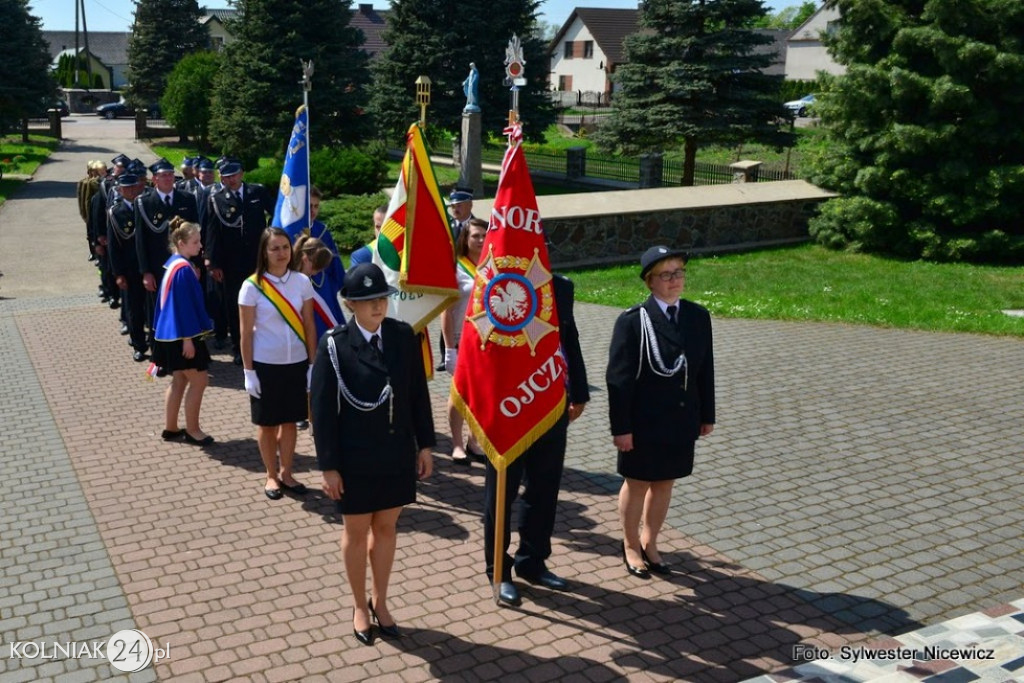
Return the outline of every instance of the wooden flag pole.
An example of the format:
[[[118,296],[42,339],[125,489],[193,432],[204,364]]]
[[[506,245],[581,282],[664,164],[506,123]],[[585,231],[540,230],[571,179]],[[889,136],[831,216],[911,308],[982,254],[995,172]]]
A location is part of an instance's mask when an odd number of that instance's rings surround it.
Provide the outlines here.
[[[503,568],[506,551],[504,544],[506,497],[507,467],[502,456],[502,463],[500,467],[495,467],[497,476],[494,517],[494,549],[492,587],[496,604],[500,604],[499,595],[503,572]]]

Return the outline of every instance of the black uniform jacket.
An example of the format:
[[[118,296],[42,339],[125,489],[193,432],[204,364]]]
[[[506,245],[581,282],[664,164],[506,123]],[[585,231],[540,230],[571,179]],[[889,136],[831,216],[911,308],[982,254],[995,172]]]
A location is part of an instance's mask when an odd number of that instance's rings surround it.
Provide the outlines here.
[[[268,216],[273,213],[274,206],[267,197],[267,193],[262,185],[243,183],[241,200],[225,186],[209,194],[203,218],[203,242],[211,268],[219,268],[231,273],[247,275],[255,271],[259,240],[268,223]]]
[[[318,467],[321,471],[337,470],[343,476],[415,476],[417,450],[435,445],[434,425],[419,339],[408,324],[386,317],[379,328],[383,350],[382,361],[354,323],[340,325],[327,332],[321,339],[313,368],[311,384],[311,402]],[[337,377],[328,352],[328,339],[334,339],[343,380],[348,389],[358,400],[375,402],[389,379],[393,391],[393,415],[389,421],[389,401],[368,412],[358,410],[339,394]]]
[[[574,404],[584,404],[590,400],[589,389],[584,361],[579,343],[579,335],[573,314],[574,298],[574,286],[571,280],[559,274],[553,274],[553,286],[556,308],[558,315],[560,344],[567,364],[568,376],[568,402]]]
[[[136,243],[140,273],[152,273],[159,283],[163,273],[163,267],[170,255],[169,232],[168,227],[170,219],[179,216],[190,222],[198,223],[198,213],[194,196],[176,189],[171,192],[171,207],[166,206],[154,188],[149,188],[135,200],[137,236]]]
[[[715,423],[714,371],[711,322],[709,312],[699,305],[680,299],[676,325],[671,324],[652,296],[645,302],[622,313],[615,323],[610,347],[607,379],[611,434],[617,435],[631,434],[646,441],[669,444],[691,442],[699,437],[700,423]],[[653,372],[646,351],[641,365],[641,308],[646,309],[651,319],[664,366],[672,367],[681,351],[685,352],[688,371],[681,370],[671,377],[661,377]]]
[[[140,274],[136,251],[137,228],[133,204],[119,197],[108,208],[106,233],[108,244],[108,253],[112,272],[114,276],[136,276]]]

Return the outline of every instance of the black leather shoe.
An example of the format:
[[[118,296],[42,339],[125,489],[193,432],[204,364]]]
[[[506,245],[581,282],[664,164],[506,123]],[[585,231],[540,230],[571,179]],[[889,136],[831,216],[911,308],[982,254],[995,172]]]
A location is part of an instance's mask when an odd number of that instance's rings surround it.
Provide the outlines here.
[[[645,565],[650,571],[660,575],[668,575],[672,574],[672,569],[668,564],[655,562],[651,561],[648,557],[645,550],[642,547],[641,552]]]
[[[120,302],[116,300],[112,300],[108,303],[110,309],[118,309],[120,306]]]
[[[176,441],[182,438],[185,433],[186,433],[184,429],[181,429],[174,431],[164,429],[161,434],[161,438],[166,441]]]
[[[271,500],[278,500],[282,498],[284,494],[281,489],[265,489],[265,496]],[[371,635],[370,641],[372,644],[372,633]],[[357,632],[357,638],[359,633]]]
[[[510,581],[503,581],[499,583],[498,598],[498,604],[516,607],[521,604],[521,599],[517,587]]]
[[[184,433],[184,441],[192,445],[201,446],[207,446],[214,443],[214,437],[208,435],[201,439],[197,439],[193,437],[186,431]]]
[[[278,480],[279,486],[283,489],[299,495],[307,493],[308,489],[304,484],[297,482],[293,485],[290,485],[281,480]]]
[[[129,334],[129,329],[127,324],[122,324],[121,328],[120,329],[120,335],[124,336]]]
[[[650,575],[649,571],[644,567],[637,567],[630,564],[627,557],[625,542],[623,542],[622,551],[622,555],[624,563],[627,569],[628,573],[638,578],[649,579]]]
[[[368,603],[368,607],[372,618],[377,625],[377,627],[383,637],[392,638],[396,639],[402,637],[402,634],[396,623],[389,625],[382,624],[374,609],[372,601],[371,599]]]
[[[146,360],[146,354],[142,351],[136,350],[133,354],[133,360],[136,362],[142,362]]]
[[[518,576],[533,584],[540,585],[551,590],[564,591],[568,589],[568,582],[546,569],[535,575],[529,574],[524,574],[517,571]]]

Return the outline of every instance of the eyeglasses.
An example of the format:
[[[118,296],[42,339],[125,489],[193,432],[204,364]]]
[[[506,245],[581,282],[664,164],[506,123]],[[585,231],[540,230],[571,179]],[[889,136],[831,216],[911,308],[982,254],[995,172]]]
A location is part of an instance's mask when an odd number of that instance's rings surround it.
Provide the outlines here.
[[[679,269],[671,272],[666,271],[656,274],[656,277],[660,279],[663,282],[669,282],[675,280],[682,280],[685,276],[685,269]]]

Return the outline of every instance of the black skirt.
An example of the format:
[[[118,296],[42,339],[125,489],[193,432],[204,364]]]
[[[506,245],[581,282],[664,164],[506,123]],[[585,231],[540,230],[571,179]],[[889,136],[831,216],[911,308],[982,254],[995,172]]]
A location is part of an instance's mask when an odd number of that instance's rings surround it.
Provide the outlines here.
[[[195,350],[193,358],[185,358],[182,354],[183,340],[169,341],[155,341],[152,357],[153,363],[164,372],[160,376],[171,374],[175,371],[192,369],[200,371],[208,370],[211,360],[210,354],[204,340],[198,337],[192,339]]]
[[[254,362],[253,367],[260,382],[261,396],[258,400],[250,395],[251,420],[253,424],[260,426],[274,426],[308,419],[308,404],[306,388],[306,375],[308,364],[305,360],[295,364],[279,365]]]
[[[351,475],[343,480],[344,492],[341,499],[337,504],[338,512],[344,515],[364,514],[407,505],[415,502],[416,490],[416,478],[407,476],[388,476],[378,477]]]
[[[634,450],[627,452],[618,452],[617,471],[623,477],[651,482],[676,479],[688,476],[692,473],[694,460],[695,442],[675,443],[670,444],[645,442],[634,435]]]

